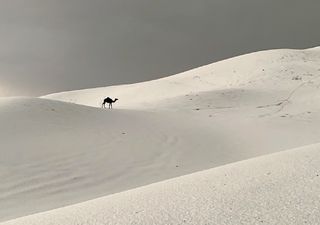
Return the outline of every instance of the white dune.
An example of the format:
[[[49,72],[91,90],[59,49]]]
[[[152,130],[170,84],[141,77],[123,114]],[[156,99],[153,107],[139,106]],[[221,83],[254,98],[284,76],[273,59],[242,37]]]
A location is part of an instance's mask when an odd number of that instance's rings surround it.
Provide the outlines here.
[[[252,212],[254,205],[248,204],[252,196],[271,200],[270,193],[254,193],[279,183],[286,176],[291,175],[290,161],[302,162],[297,168],[297,173],[305,176],[315,168],[313,162],[309,165],[304,156],[312,155],[317,163],[316,146],[230,165],[226,164],[320,142],[320,48],[303,50],[273,50],[249,54],[216,63],[163,79],[134,84],[59,93],[39,98],[4,98],[0,100],[0,222],[69,205],[120,192],[183,175],[221,166],[215,169],[149,186],[85,203],[61,209],[27,218],[29,224],[38,224],[62,224],[86,224],[117,224],[162,224],[180,224],[177,219],[190,213],[185,220],[190,224],[219,223],[219,218],[227,219],[229,214],[226,210],[240,192],[238,203],[240,208],[240,200],[248,203],[247,224],[251,224],[257,216]],[[222,217],[210,211],[213,207],[208,202],[193,200],[187,208],[186,195],[177,195],[196,191],[190,187],[192,181],[203,198],[208,190],[208,198],[220,200]],[[265,165],[275,159],[280,161],[268,167],[282,170],[270,180],[261,176]],[[100,109],[102,99],[107,96],[120,98],[112,110]],[[130,206],[135,204],[150,208],[149,213],[130,215]],[[211,186],[205,187],[201,177],[212,177],[220,188],[217,192],[211,190]],[[242,189],[223,189],[224,171],[229,174],[227,181]],[[158,202],[162,211],[167,207],[172,213],[159,214],[154,204]],[[316,191],[318,183],[306,180],[305,184]],[[201,207],[207,207],[209,215],[201,220]],[[232,225],[243,216],[233,211]],[[139,199],[148,197],[153,192],[155,197],[137,204]],[[272,201],[272,206],[283,206],[283,201]],[[110,209],[110,214],[100,211],[99,206]],[[272,212],[268,221],[274,221],[277,212]],[[294,177],[302,185],[292,191],[301,190],[304,181]],[[135,199],[131,199],[131,193],[142,193]],[[93,223],[93,215],[102,216]],[[316,207],[317,201],[305,207]],[[302,211],[297,218],[305,216],[306,211]],[[290,182],[281,184],[289,189]],[[56,218],[45,221],[51,214]],[[180,185],[186,178],[187,186]],[[309,199],[307,194],[300,199]],[[24,219],[15,221],[22,224]],[[283,199],[289,201],[289,195]],[[120,207],[121,203],[129,206]],[[316,217],[306,222],[315,221]]]
[[[320,202],[320,144],[310,146],[248,160],[169,180],[101,198],[71,206],[29,216],[10,221],[1,225],[40,225],[63,224],[73,225],[132,224],[217,224],[221,225],[242,224],[320,224],[320,218],[319,206]]]
[[[247,90],[267,95],[271,92],[273,95],[269,100],[276,100],[275,90],[282,98],[287,97],[287,91],[290,91],[298,85],[304,82],[311,82],[319,78],[319,72],[320,48],[314,48],[305,50],[292,50],[286,49],[263,51],[249,54],[233,58],[208,65],[179,74],[156,80],[140,83],[82,90],[58,93],[45,96],[47,98],[70,102],[96,107],[101,107],[101,100],[105,95],[115,96],[121,100],[117,104],[117,108],[154,108],[159,109],[159,103],[163,102],[170,101],[179,97],[194,96],[200,93],[209,92],[220,92],[238,90]],[[223,103],[230,104],[229,102],[224,101]]]

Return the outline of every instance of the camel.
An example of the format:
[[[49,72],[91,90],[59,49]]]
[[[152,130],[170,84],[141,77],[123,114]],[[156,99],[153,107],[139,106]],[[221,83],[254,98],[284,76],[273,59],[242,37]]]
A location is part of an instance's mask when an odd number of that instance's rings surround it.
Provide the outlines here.
[[[107,102],[109,105],[109,109],[112,109],[112,103],[116,102],[118,100],[116,97],[113,101],[110,97],[106,97],[108,98],[105,98],[102,104],[102,107],[105,108],[106,108],[105,105]]]

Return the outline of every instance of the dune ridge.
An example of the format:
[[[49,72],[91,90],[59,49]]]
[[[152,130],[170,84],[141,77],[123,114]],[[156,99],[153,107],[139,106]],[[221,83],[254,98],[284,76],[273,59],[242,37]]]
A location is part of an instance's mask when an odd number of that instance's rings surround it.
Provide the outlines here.
[[[282,152],[230,164],[212,169],[168,180],[120,193],[71,206],[34,215],[3,223],[3,225],[38,224],[68,224],[72,225],[97,224],[223,224],[318,224],[320,220],[320,211],[316,208],[320,203],[320,199],[318,194],[320,190],[320,145],[316,144]]]
[[[290,191],[286,183],[279,185],[280,180],[290,175],[292,167],[289,160],[299,162],[303,165],[295,164],[303,177],[308,177],[305,184],[310,186],[305,196],[295,192],[299,189],[303,190],[303,181],[293,174],[295,182],[300,182],[300,186],[291,188],[301,201],[306,198],[309,202],[302,202],[300,206],[307,208],[300,213],[289,206],[289,215],[297,214],[299,225],[303,217],[307,218],[306,223],[317,221],[317,216],[312,211],[308,217],[306,212],[317,205],[317,198],[311,190],[317,191],[318,183],[309,181],[308,172],[314,174],[318,157],[316,147],[302,147],[320,142],[320,87],[320,52],[318,48],[302,50],[279,49],[248,54],[208,65],[170,77],[141,83],[58,93],[38,98],[0,98],[0,134],[1,142],[0,155],[0,222],[71,205],[125,191],[161,181],[213,168],[213,174],[230,168],[237,170],[237,166],[233,167],[235,162],[299,147],[303,148],[282,156],[290,156],[287,161],[279,156],[284,164],[275,162],[274,166],[283,172],[268,180],[254,171],[264,170],[250,161],[241,162],[239,168],[245,175],[236,174],[244,180],[246,175],[252,178],[243,183],[234,176],[228,182],[244,189],[243,198],[258,197],[250,193],[262,190],[270,181]],[[189,211],[193,213],[185,220],[190,224],[197,224],[196,219],[202,223],[220,218],[222,222],[216,224],[229,224],[225,221],[230,215],[230,223],[238,220],[243,214],[227,214],[221,217],[213,213],[211,217],[197,218],[196,206],[202,208],[195,199],[191,204],[195,208],[174,209],[188,196],[181,196],[175,199],[178,203],[174,206],[165,201],[158,201],[173,211],[170,217],[151,210],[149,215],[154,215],[156,223],[161,225],[160,215],[164,216],[167,223],[176,224],[183,223],[185,219],[179,222],[177,218]],[[138,218],[127,215],[130,210],[119,207],[123,210],[122,218],[105,218],[113,215],[100,212],[104,219],[97,219],[96,224],[128,224],[130,217],[134,223],[142,224],[154,221],[145,214]],[[179,186],[180,178],[176,182],[171,179],[172,185],[167,187],[165,197],[188,191],[193,195],[195,190]],[[222,185],[218,192],[226,197],[222,200],[209,189],[213,200],[218,197],[222,210],[217,212],[226,213],[223,201],[234,200],[228,197],[240,191],[231,188],[227,195]],[[112,110],[101,109],[101,100],[107,96],[120,98]],[[82,223],[87,219],[95,224],[91,216],[99,213],[93,208],[85,206],[88,214],[72,216],[81,218]],[[251,224],[255,216],[249,203],[246,224]],[[109,204],[115,207],[124,203],[111,195]],[[272,198],[271,194],[255,193],[265,200]],[[282,207],[288,203],[272,200],[272,205]],[[277,212],[272,211],[268,220],[273,224]],[[202,184],[196,188],[205,196],[206,187]],[[63,211],[69,207],[58,210],[64,221],[66,216]],[[215,208],[204,201],[198,201],[205,207]],[[126,202],[131,202],[130,196],[118,198]],[[306,157],[310,153],[315,161],[310,163]],[[70,223],[76,223],[77,219],[69,215]],[[212,175],[218,179],[224,180],[222,175]],[[52,224],[60,224],[59,220],[52,219]],[[263,163],[264,157],[253,161]],[[279,190],[279,199],[285,193]],[[285,217],[286,223],[295,224]],[[293,194],[284,198],[289,201]],[[198,178],[194,177],[194,183],[198,183]],[[267,161],[272,158],[279,158],[266,156]],[[71,206],[73,212],[78,206]],[[203,212],[212,213],[208,208]],[[310,201],[310,196],[314,197],[314,202]],[[294,181],[285,179],[289,184]],[[266,204],[262,211],[269,208]],[[142,205],[151,203],[142,201]]]

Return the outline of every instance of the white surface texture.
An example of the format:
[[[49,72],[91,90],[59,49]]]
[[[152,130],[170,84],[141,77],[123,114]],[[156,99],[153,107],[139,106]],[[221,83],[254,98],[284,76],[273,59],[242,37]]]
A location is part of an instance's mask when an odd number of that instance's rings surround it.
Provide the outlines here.
[[[318,170],[319,158],[317,147],[304,147],[320,142],[320,48],[304,50],[273,50],[254,53],[226,60],[163,79],[135,84],[59,93],[39,98],[1,98],[0,104],[0,222],[54,209],[121,192],[184,175],[213,168],[212,170],[114,195],[87,203],[77,205],[33,217],[27,217],[30,224],[69,224],[100,224],[181,224],[185,222],[191,224],[255,224],[260,220],[268,224],[276,224],[277,219],[284,224],[318,224],[318,179],[312,179]],[[119,99],[112,110],[101,108],[102,99],[108,96]],[[302,148],[283,154],[268,156],[235,164],[228,164],[298,147]],[[271,176],[264,176],[268,169],[272,170]],[[134,205],[148,211],[142,213]]]
[[[240,162],[150,185],[129,191],[55,210],[30,216],[5,223],[1,225],[39,225],[62,224],[74,225],[133,224],[215,224],[219,225],[240,224],[307,224],[312,225],[320,223],[320,144],[302,148]]]

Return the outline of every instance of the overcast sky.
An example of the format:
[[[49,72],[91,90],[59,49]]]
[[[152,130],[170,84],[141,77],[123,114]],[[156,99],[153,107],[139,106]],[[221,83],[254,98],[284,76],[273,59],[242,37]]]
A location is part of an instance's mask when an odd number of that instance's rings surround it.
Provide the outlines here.
[[[144,81],[169,75],[233,56],[258,50],[274,48],[306,48],[320,45],[320,0],[314,0],[0,0],[0,96],[21,95],[41,95],[59,91]]]

